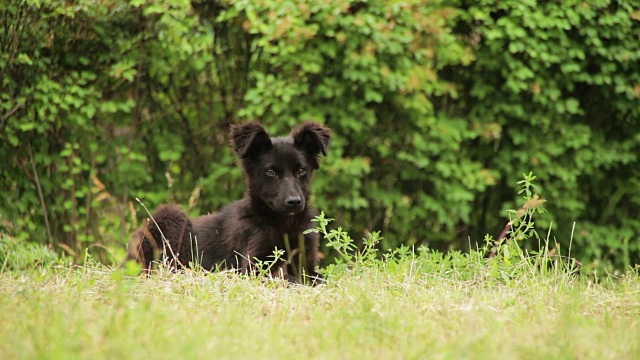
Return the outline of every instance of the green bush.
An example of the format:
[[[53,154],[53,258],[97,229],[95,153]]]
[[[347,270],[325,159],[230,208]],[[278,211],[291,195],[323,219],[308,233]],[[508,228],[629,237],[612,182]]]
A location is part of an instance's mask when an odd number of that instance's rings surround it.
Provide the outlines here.
[[[540,181],[540,195],[552,199],[547,214],[538,221],[539,228],[553,226],[559,243],[574,242],[574,255],[590,265],[623,267],[639,261],[640,245],[639,149],[640,47],[640,5],[622,1],[567,2],[559,3],[437,0],[433,1],[216,1],[122,0],[65,2],[57,0],[12,0],[0,4],[0,45],[0,149],[4,165],[0,169],[0,230],[31,241],[50,244],[82,259],[83,249],[91,245],[121,246],[146,213],[134,199],[139,197],[150,209],[163,202],[183,203],[193,215],[208,213],[243,195],[242,175],[227,144],[228,124],[259,118],[272,133],[284,134],[297,122],[311,117],[332,127],[335,139],[315,183],[315,204],[353,234],[381,229],[383,250],[422,244],[433,249],[464,249],[482,239],[487,232],[497,235],[506,222],[505,209],[517,207],[514,184],[522,173],[534,170]]]
[[[514,206],[505,195],[520,173],[533,170],[540,180],[540,193],[551,200],[548,208],[550,215],[538,224],[545,227],[553,226],[559,241],[567,245],[573,235],[575,252],[587,262],[608,260],[619,266],[627,266],[640,260],[640,222],[637,215],[640,208],[639,186],[640,120],[640,43],[640,5],[630,1],[565,1],[558,3],[481,1],[470,4],[459,2],[462,11],[455,26],[456,32],[474,47],[475,61],[468,67],[447,68],[447,78],[463,87],[454,113],[464,114],[479,136],[473,143],[476,158],[497,174],[497,187],[475,198],[471,234],[495,222],[482,220],[496,215],[496,210]]]

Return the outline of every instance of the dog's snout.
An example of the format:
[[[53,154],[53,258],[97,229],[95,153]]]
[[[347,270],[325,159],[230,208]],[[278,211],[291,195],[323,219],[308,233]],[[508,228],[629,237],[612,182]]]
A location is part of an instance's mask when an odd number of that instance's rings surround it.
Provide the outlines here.
[[[302,198],[299,196],[288,196],[285,200],[286,205],[289,207],[299,207],[302,203]]]

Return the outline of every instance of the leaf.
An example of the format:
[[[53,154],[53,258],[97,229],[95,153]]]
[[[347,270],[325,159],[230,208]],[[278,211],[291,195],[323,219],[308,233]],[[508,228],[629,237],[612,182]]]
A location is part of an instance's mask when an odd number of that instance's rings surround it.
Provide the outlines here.
[[[11,145],[15,147],[19,144],[19,138],[13,134],[8,134],[8,139]]]
[[[570,98],[566,100],[566,102],[565,107],[568,113],[573,114],[579,114],[580,112],[580,104],[578,100],[574,98]]]
[[[370,88],[365,88],[364,91],[364,95],[365,101],[370,102],[381,103],[383,98],[381,93],[377,91]]]

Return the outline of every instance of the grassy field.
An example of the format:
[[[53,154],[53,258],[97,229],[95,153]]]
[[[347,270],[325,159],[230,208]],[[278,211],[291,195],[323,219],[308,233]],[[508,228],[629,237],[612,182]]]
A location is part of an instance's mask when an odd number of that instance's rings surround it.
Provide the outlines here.
[[[526,202],[520,211],[511,211],[511,234],[497,242],[488,236],[483,247],[466,253],[453,251],[446,254],[424,248],[412,249],[402,247],[381,255],[378,251],[379,233],[372,233],[358,246],[341,227],[329,229],[324,213],[316,218],[317,228],[334,257],[323,270],[328,283],[315,287],[289,284],[261,276],[246,277],[227,272],[207,273],[196,271],[173,272],[161,266],[149,276],[138,275],[139,268],[102,266],[87,256],[83,266],[72,265],[44,246],[0,235],[0,359],[126,359],[137,358],[184,359],[198,358],[397,359],[640,359],[640,266],[621,275],[597,275],[593,266],[584,267],[562,251],[549,232],[544,241],[534,229],[533,216],[544,202],[529,191],[533,177],[530,173],[522,183]],[[539,251],[525,252],[526,245]]]
[[[0,352],[2,359],[45,358],[73,359],[164,358],[211,358],[430,359],[515,359],[519,358],[570,359],[640,359],[640,279],[635,272],[616,279],[609,277],[598,281],[574,274],[529,268],[505,277],[502,271],[492,275],[486,262],[465,257],[463,262],[433,254],[419,257],[405,256],[395,260],[377,261],[333,270],[326,285],[311,287],[221,273],[207,275],[195,272],[175,273],[160,271],[150,277],[127,276],[124,269],[110,269],[97,264],[78,267],[54,265],[19,271],[5,271],[0,274]]]

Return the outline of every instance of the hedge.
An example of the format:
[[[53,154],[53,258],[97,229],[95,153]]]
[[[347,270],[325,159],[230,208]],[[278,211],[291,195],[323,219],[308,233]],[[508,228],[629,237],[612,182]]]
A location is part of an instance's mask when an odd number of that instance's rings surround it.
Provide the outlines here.
[[[622,268],[640,261],[640,126],[640,5],[630,1],[397,1],[229,1],[107,0],[103,1],[13,0],[0,4],[0,146],[3,165],[0,169],[0,232],[59,248],[81,259],[86,247],[108,262],[101,248],[122,249],[130,233],[147,214],[140,202],[150,209],[163,202],[182,203],[194,216],[212,211],[243,195],[243,177],[227,144],[228,125],[257,118],[274,134],[284,134],[296,123],[308,119],[324,122],[333,129],[335,139],[316,179],[313,203],[354,235],[381,229],[384,248],[418,244],[441,250],[474,248],[487,234],[498,235],[507,220],[505,210],[522,205],[516,193],[522,173],[535,172],[548,213],[535,224],[543,234],[550,228],[553,239],[590,267]]]

